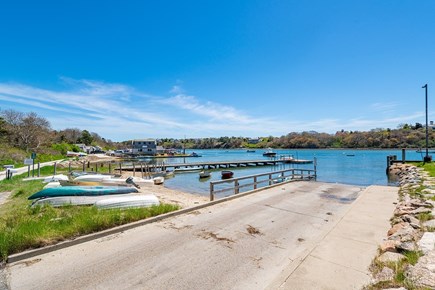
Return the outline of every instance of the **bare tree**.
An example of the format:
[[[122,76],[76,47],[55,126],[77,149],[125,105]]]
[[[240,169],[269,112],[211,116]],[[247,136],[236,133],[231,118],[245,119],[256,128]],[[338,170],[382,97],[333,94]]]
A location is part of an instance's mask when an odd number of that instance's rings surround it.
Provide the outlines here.
[[[27,151],[39,148],[43,144],[49,142],[51,127],[49,121],[33,112],[27,113],[26,114],[12,110],[1,111],[1,114],[7,124],[6,129],[9,135],[9,140],[13,145],[18,147]]]

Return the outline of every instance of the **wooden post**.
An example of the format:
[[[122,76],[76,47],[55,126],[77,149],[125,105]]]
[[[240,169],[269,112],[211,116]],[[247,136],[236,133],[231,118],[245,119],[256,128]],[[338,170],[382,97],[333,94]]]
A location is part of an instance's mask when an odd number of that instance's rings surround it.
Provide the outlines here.
[[[71,172],[71,162],[69,162],[68,168],[68,172]]]
[[[88,160],[87,167],[88,168],[90,168],[90,162]]]
[[[98,163],[95,163],[95,172],[98,172]]]
[[[235,185],[234,183],[235,188],[234,193],[237,194],[239,193],[239,184],[238,180],[235,180]]]
[[[406,159],[406,149],[404,148],[402,148],[402,164],[404,164]]]
[[[257,189],[257,176],[254,176],[254,190]]]
[[[269,176],[269,185],[272,185],[272,174],[267,175]]]
[[[214,199],[214,185],[211,181],[210,183],[210,201],[213,201]]]
[[[56,170],[57,164],[58,163],[54,162],[54,175],[56,175]]]
[[[133,176],[135,176],[135,163],[134,162],[132,163],[133,169]]]
[[[121,175],[122,173],[122,162],[120,162],[119,165],[119,171]]]
[[[83,169],[82,168],[83,172],[87,171],[85,169],[85,162],[82,163],[83,167],[82,165]]]
[[[110,161],[108,165],[109,169],[109,173],[111,174],[111,163]]]
[[[38,170],[37,177],[41,176],[40,175],[40,162],[38,162],[38,168],[37,166]]]
[[[145,177],[144,176],[143,168],[143,164],[141,161],[140,165],[141,171],[141,178]]]

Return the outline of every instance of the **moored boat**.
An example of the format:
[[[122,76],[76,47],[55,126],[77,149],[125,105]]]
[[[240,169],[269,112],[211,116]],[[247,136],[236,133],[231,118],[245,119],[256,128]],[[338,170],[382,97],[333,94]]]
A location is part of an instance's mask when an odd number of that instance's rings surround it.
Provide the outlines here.
[[[263,156],[272,157],[276,156],[277,153],[273,151],[273,150],[272,148],[268,148],[268,150],[263,153]]]
[[[209,178],[211,176],[211,172],[206,170],[204,170],[199,173],[199,178]]]
[[[223,179],[227,179],[232,178],[234,173],[233,172],[228,170],[225,170],[221,172],[221,178]]]

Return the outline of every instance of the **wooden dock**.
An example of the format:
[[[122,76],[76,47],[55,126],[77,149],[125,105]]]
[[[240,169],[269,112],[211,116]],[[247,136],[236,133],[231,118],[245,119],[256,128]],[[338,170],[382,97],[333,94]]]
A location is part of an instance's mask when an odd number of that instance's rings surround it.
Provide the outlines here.
[[[305,160],[295,159],[291,160],[273,159],[261,159],[259,160],[255,160],[221,161],[216,162],[210,161],[199,162],[183,163],[164,163],[157,165],[149,165],[154,169],[151,171],[157,171],[169,169],[194,169],[201,168],[208,169],[231,168],[244,167],[267,166],[275,166],[283,164],[308,164],[314,162],[310,160]],[[127,171],[138,170],[142,162],[132,162],[132,165],[122,165],[122,170]]]

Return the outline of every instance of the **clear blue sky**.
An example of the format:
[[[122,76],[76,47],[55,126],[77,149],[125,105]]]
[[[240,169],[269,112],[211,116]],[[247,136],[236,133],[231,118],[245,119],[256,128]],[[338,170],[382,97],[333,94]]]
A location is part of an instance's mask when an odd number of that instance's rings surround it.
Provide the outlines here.
[[[241,0],[125,1],[45,1],[2,1],[0,13],[0,110],[12,109],[24,112],[35,112],[49,120],[53,129],[76,128],[90,130],[115,141],[137,138],[159,137],[279,136],[294,132],[314,130],[320,132],[334,133],[339,130],[368,130],[376,128],[395,128],[401,123],[425,123],[424,83],[429,85],[429,120],[435,118],[435,1],[428,0],[418,1],[380,0],[342,1]]]

